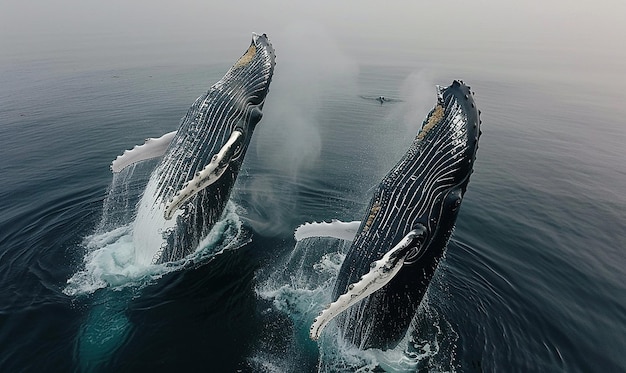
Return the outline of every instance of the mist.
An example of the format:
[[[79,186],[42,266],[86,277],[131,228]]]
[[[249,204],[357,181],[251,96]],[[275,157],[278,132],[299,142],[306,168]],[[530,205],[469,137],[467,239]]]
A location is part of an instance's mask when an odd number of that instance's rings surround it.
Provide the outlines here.
[[[264,158],[270,167],[284,170],[284,172],[296,178],[299,171],[315,162],[321,148],[321,140],[319,130],[318,111],[330,86],[344,86],[344,90],[356,89],[354,85],[358,69],[358,64],[342,52],[336,41],[322,26],[311,23],[294,23],[278,34],[273,43],[281,46],[280,52],[277,51],[277,66],[271,89],[272,93],[268,99],[264,119],[264,129],[259,135],[256,149],[259,156]],[[357,93],[353,91],[345,94]]]
[[[346,95],[357,96],[356,79],[358,72],[358,64],[342,51],[337,42],[323,25],[304,21],[289,24],[271,40],[274,46],[278,45],[275,73],[264,109],[264,115],[249,152],[255,152],[259,168],[270,172],[258,172],[245,186],[246,201],[257,209],[247,211],[246,218],[257,232],[270,236],[294,230],[290,223],[297,207],[300,178],[309,179],[308,173],[316,167],[322,150],[322,142],[320,114],[327,92],[342,92]]]

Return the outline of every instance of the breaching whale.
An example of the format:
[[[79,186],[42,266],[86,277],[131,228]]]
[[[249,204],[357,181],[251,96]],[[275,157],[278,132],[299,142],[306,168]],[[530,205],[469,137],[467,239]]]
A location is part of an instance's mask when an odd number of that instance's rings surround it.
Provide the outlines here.
[[[334,302],[321,312],[311,327],[310,335],[315,341],[330,320],[337,317],[341,337],[362,349],[375,348],[383,350],[395,347],[404,337],[442,257],[453,230],[459,209],[473,169],[480,133],[480,118],[470,88],[461,81],[455,81],[448,87],[437,87],[437,103],[428,115],[414,141],[407,152],[382,180],[372,198],[365,217],[361,222],[338,275],[333,294]]]
[[[156,139],[149,139],[143,144],[125,152],[111,163],[112,172],[119,172],[129,165],[143,160],[163,156],[152,173],[139,204],[134,226],[134,240],[136,263],[141,264],[159,264],[181,259],[193,252],[219,219],[228,201],[256,125],[262,117],[262,110],[273,74],[275,63],[275,52],[266,35],[253,34],[251,44],[246,51],[217,83],[195,101],[180,122],[179,129]]]

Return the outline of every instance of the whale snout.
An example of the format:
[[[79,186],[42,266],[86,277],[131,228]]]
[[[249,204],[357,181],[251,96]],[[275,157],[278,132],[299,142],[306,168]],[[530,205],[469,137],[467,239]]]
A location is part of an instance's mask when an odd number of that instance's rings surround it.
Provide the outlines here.
[[[458,182],[468,178],[472,171],[473,165],[478,147],[478,142],[480,135],[480,114],[476,106],[473,93],[470,87],[460,80],[454,80],[450,86],[445,87],[437,86],[437,103],[424,122],[421,130],[417,137],[422,140],[423,156],[441,160],[434,168],[440,168],[441,172],[454,164],[453,171],[447,174]]]

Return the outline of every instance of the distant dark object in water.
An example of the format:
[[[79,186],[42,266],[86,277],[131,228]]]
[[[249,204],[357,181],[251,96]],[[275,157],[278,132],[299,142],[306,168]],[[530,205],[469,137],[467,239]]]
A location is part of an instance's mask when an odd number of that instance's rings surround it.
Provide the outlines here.
[[[458,212],[473,169],[480,133],[479,113],[469,87],[456,79],[450,87],[438,87],[438,102],[427,117],[413,143],[400,161],[383,179],[375,192],[368,209],[339,272],[334,291],[334,301],[314,321],[310,333],[312,339],[317,339],[328,322],[337,316],[341,336],[358,347],[386,349],[395,347],[405,335],[442,257],[453,230]]]
[[[368,100],[376,101],[380,102],[381,106],[384,102],[385,103],[404,102],[400,99],[390,98],[382,95],[380,96],[368,96],[360,95],[361,98]]]

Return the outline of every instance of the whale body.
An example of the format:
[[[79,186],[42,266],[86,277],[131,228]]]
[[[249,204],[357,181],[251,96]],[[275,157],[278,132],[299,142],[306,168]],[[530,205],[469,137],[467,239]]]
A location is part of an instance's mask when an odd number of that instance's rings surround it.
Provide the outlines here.
[[[266,35],[253,34],[250,46],[221,79],[195,101],[181,121],[178,130],[167,134],[157,139],[148,139],[144,144],[126,152],[115,160],[111,166],[112,172],[118,172],[129,165],[149,158],[162,157],[152,174],[139,204],[134,226],[133,239],[137,264],[158,264],[179,260],[193,252],[220,218],[228,201],[256,125],[262,117],[262,110],[273,74],[275,63],[275,52]]]
[[[363,349],[376,348],[383,350],[395,347],[404,337],[442,257],[453,230],[459,209],[473,169],[480,133],[480,118],[470,88],[461,81],[455,81],[448,87],[437,87],[437,104],[428,115],[414,141],[406,153],[381,181],[374,194],[339,272],[333,295],[334,302],[321,312],[312,325],[310,333],[312,339],[317,339],[330,320],[336,317],[340,336],[349,342]]]

